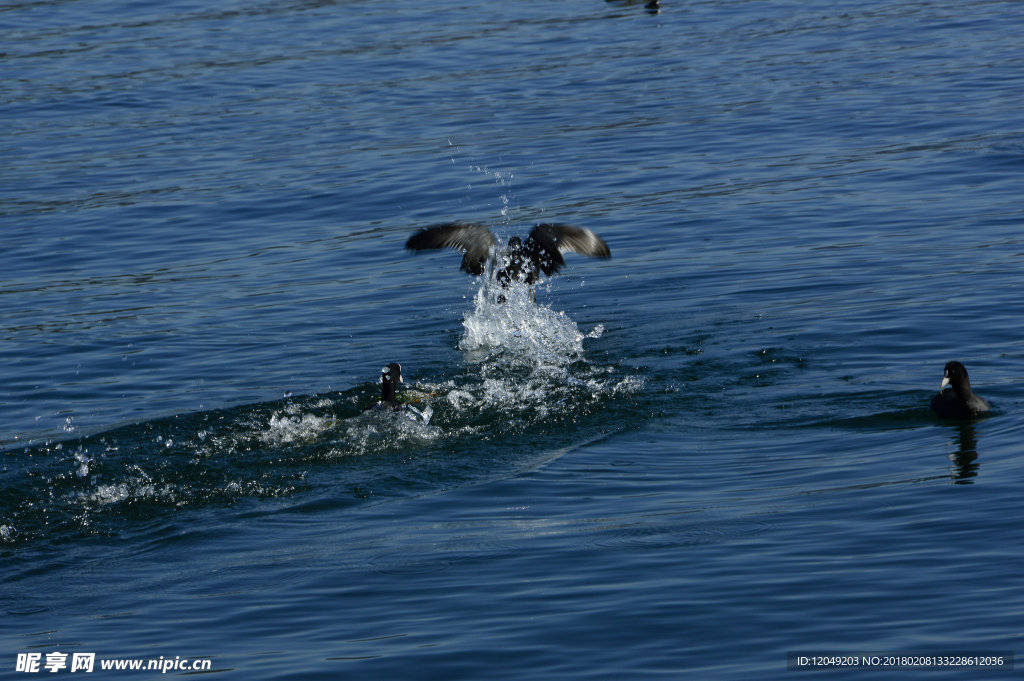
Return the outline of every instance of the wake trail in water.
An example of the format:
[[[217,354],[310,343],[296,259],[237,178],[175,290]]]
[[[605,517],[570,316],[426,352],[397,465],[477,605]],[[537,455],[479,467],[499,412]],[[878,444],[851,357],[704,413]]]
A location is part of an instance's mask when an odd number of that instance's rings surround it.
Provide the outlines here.
[[[584,342],[602,337],[602,324],[584,333],[567,314],[536,303],[525,284],[502,288],[493,276],[485,276],[463,321],[463,332],[457,342],[465,361],[442,379],[419,378],[410,382],[404,394],[416,411],[365,410],[379,398],[380,384],[368,383],[340,393],[292,397],[283,400],[158,419],[72,440],[34,444],[8,452],[0,483],[0,546],[59,541],[68,537],[122,535],[186,509],[213,509],[251,500],[289,497],[315,491],[358,498],[434,490],[529,468],[538,460],[624,426],[615,423],[636,418],[621,401],[639,392],[644,382],[638,375],[587,360]],[[416,358],[401,358],[414,366]]]

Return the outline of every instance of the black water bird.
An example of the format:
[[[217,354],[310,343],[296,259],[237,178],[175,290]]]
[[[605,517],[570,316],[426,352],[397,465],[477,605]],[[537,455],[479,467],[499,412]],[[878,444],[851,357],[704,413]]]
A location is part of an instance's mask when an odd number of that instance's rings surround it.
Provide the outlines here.
[[[472,275],[482,275],[489,260],[494,258],[500,267],[496,276],[504,288],[516,281],[531,285],[535,284],[542,273],[548,277],[556,273],[566,264],[562,253],[569,252],[605,259],[610,258],[610,250],[605,241],[589,229],[562,224],[537,224],[524,241],[518,237],[511,237],[503,252],[492,253],[492,248],[498,241],[486,226],[474,223],[451,222],[424,228],[410,237],[406,243],[406,249],[417,251],[450,247],[464,252],[461,269]]]
[[[957,361],[950,361],[945,365],[944,374],[939,393],[932,398],[931,408],[940,418],[951,419],[968,419],[984,415],[989,411],[990,407],[987,401],[972,391],[967,371],[963,364]]]
[[[399,402],[397,398],[397,386],[403,382],[401,371],[401,365],[397,363],[391,363],[382,369],[381,382],[381,399],[374,405],[370,408],[377,409],[389,409],[398,410],[403,409],[405,405]]]
[[[398,385],[404,385],[401,364],[392,362],[382,369],[381,382],[381,399],[364,410],[369,411],[399,412],[412,419],[427,423],[432,415],[432,408],[425,402],[426,398],[437,396],[438,393],[417,390],[398,392]],[[419,404],[420,408],[413,406],[413,402]]]
[[[636,5],[642,3],[644,8],[651,14],[656,14],[660,13],[660,0],[607,0],[605,2],[619,4],[626,6]]]

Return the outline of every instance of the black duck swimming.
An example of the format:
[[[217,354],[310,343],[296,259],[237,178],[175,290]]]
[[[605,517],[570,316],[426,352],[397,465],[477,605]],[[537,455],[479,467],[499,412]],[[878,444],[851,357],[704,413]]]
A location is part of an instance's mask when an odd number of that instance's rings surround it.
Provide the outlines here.
[[[949,419],[969,419],[986,414],[990,410],[990,405],[985,399],[974,393],[971,387],[967,371],[963,364],[957,361],[950,361],[945,365],[944,374],[939,393],[932,398],[931,408],[940,418]]]

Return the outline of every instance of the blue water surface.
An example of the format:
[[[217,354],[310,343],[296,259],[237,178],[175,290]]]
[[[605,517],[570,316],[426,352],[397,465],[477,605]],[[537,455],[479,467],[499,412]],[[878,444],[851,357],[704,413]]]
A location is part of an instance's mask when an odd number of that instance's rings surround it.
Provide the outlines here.
[[[1024,209],[1024,6],[1011,2],[476,2],[15,2],[0,6],[0,250],[0,612],[0,676],[20,679],[19,654],[96,653],[96,678],[133,676],[99,669],[99,659],[210,659],[211,671],[247,679],[783,679],[792,654],[1012,654],[1024,648],[1022,396]],[[417,228],[454,219],[486,223],[503,239],[546,221],[588,226],[609,243],[610,261],[567,254],[568,267],[530,296],[460,272],[458,252],[408,253],[403,243]],[[973,422],[940,422],[927,408],[949,359],[962,360],[993,413]],[[371,410],[382,365],[400,361],[419,416]],[[1005,679],[1007,666],[928,671],[929,678]],[[920,677],[925,672],[857,668],[828,674],[844,678]]]

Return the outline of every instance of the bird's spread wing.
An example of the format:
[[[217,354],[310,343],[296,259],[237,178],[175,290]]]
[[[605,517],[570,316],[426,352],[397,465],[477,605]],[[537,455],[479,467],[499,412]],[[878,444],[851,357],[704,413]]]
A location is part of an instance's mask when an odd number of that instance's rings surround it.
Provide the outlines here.
[[[461,250],[464,254],[461,267],[464,271],[476,275],[482,274],[495,238],[487,227],[479,224],[455,222],[442,224],[424,228],[410,237],[406,243],[406,248],[412,250],[438,249],[448,247]]]
[[[552,224],[544,223],[536,226],[531,232],[526,243],[526,248],[545,275],[550,276],[559,270],[565,263],[562,253],[569,251],[592,257],[610,258],[610,250],[606,243],[597,235],[589,229],[562,224]]]

